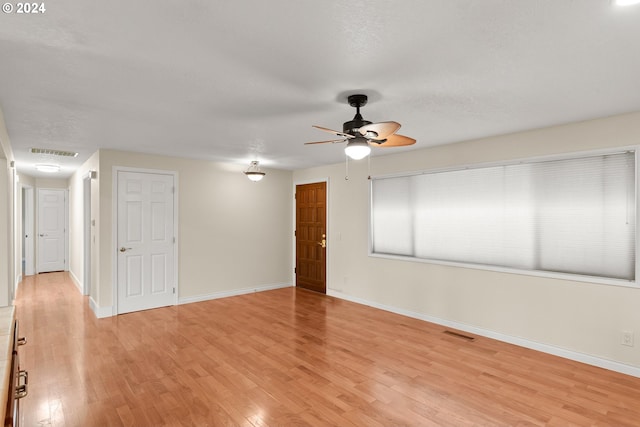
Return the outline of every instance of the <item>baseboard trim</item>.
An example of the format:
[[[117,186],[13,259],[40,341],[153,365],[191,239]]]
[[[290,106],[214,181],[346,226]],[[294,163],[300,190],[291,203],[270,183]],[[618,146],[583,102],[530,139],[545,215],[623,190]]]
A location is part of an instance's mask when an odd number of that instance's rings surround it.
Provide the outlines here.
[[[327,295],[341,299],[406,316],[452,328],[504,342],[539,351],[605,369],[640,378],[640,367],[630,365],[591,355],[578,352],[509,335],[457,322],[426,315],[408,310],[382,304],[349,295],[339,291],[328,289]]]
[[[261,286],[223,291],[189,297],[178,298],[178,303],[179,305],[191,303],[200,302],[216,299],[229,297],[242,295],[251,293],[260,292],[284,288],[293,286],[288,282],[287,284],[281,284],[261,285]]]
[[[89,304],[91,309],[97,318],[101,318],[112,317],[113,315],[113,310],[111,306],[105,307],[98,307],[96,302],[95,301],[91,296],[89,299]]]
[[[293,286],[290,284],[274,284],[272,285],[265,285],[254,287],[218,292],[191,297],[179,298],[177,304],[180,305],[222,298],[247,294],[256,292],[260,292],[284,288]],[[93,311],[97,318],[113,317],[113,309],[111,306],[105,307],[98,307],[97,304],[91,296],[89,302],[91,310]]]
[[[81,281],[77,278],[73,271],[69,270],[69,274],[72,280],[76,286],[78,290],[82,295],[83,292],[83,285]]]

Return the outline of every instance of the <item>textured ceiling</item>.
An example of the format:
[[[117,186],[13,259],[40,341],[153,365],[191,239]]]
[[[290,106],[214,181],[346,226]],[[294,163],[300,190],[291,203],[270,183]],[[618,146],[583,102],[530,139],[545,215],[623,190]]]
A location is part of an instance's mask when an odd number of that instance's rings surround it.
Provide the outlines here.
[[[369,121],[396,120],[404,125],[399,133],[418,139],[414,147],[375,150],[376,155],[640,110],[640,6],[616,7],[608,0],[428,0],[221,1],[117,0],[103,1],[57,0],[45,3],[46,12],[38,14],[3,13],[0,17],[0,102],[19,171],[36,176],[32,164],[42,160],[27,152],[32,147],[79,151],[77,159],[59,159],[66,176],[100,147],[248,164],[254,158],[267,167],[295,169],[343,161],[342,146],[329,144],[304,147],[303,143],[332,137],[311,127],[312,123],[338,130],[355,112],[346,102],[346,95],[361,92],[371,96],[361,113]]]

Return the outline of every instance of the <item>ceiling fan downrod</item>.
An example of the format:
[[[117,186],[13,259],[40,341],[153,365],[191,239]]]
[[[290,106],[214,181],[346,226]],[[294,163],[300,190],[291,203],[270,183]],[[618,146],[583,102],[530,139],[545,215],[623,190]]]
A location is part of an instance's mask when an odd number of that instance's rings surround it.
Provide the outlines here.
[[[348,97],[348,101],[349,105],[356,108],[356,114],[352,120],[343,123],[343,132],[354,136],[359,135],[357,130],[361,127],[373,123],[364,119],[360,113],[360,107],[366,105],[368,98],[366,95],[360,94],[355,94]]]

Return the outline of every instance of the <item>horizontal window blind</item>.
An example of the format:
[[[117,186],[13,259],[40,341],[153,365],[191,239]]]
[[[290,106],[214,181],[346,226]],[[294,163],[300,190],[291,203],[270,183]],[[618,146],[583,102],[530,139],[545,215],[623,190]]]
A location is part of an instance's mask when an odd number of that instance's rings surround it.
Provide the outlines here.
[[[407,256],[416,258],[575,274],[629,280],[635,280],[635,152],[627,152],[604,155],[430,173],[400,177],[372,179],[371,233],[373,253]]]

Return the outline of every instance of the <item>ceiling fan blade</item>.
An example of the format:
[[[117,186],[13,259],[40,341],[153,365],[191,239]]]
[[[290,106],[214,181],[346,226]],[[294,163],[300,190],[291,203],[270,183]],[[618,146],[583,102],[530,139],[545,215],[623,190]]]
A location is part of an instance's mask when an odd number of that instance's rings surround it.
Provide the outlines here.
[[[401,126],[400,124],[394,121],[389,121],[385,122],[372,123],[359,128],[359,132],[364,136],[371,139],[382,140],[395,133]]]
[[[386,147],[391,147],[406,146],[415,144],[416,140],[412,138],[406,136],[394,134],[389,136],[386,140],[382,141],[371,140],[375,145],[373,146]]]
[[[315,125],[313,125],[314,128],[330,133],[337,135],[341,137],[349,139],[354,138],[354,136],[338,131],[323,127]]]
[[[310,142],[303,144],[305,145],[316,144],[331,143],[335,143],[344,142],[347,140],[343,138],[344,139],[330,140],[324,141]]]

